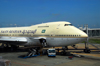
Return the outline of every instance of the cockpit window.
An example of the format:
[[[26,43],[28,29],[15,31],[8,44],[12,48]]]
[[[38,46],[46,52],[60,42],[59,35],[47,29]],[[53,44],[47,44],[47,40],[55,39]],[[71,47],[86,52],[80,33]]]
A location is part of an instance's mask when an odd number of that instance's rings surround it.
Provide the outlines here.
[[[63,26],[72,26],[72,24],[66,24]]]

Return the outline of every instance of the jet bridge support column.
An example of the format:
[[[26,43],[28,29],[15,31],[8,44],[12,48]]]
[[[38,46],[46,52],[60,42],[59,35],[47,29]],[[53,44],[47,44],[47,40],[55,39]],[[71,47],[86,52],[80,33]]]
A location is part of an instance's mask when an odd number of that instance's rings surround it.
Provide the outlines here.
[[[89,48],[88,47],[88,42],[85,42],[85,47],[84,52],[86,53],[90,53],[91,52]]]
[[[88,37],[85,43],[85,47],[84,52],[86,53],[90,53],[91,52],[89,48],[88,47]],[[88,25],[84,26],[86,27],[86,32],[88,36]]]

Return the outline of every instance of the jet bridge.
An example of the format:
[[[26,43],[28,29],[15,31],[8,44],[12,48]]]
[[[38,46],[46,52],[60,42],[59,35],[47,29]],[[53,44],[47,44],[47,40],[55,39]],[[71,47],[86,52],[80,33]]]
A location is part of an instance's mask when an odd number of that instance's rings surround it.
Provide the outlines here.
[[[88,25],[85,25],[84,29],[83,27],[79,27],[79,29],[85,32],[86,34],[88,30],[88,36],[91,37],[100,37],[100,28],[88,28]]]

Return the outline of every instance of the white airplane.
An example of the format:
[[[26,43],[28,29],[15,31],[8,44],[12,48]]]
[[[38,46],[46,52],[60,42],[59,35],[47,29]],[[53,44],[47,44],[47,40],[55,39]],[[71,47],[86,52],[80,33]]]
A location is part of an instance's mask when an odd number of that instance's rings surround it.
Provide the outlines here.
[[[39,24],[27,27],[16,27],[4,28],[0,28],[0,42],[8,45],[11,45],[12,47],[17,45],[30,46],[34,46],[41,47],[39,46],[48,47],[66,47],[70,45],[74,45],[87,39],[88,35],[86,33],[75,27],[69,22],[63,21],[60,21],[56,22],[51,22]]]

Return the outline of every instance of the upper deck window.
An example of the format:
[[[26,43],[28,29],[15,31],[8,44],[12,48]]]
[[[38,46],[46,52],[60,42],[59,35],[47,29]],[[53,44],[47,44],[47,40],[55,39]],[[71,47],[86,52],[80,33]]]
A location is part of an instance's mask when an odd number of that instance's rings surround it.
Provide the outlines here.
[[[48,27],[50,26],[38,26],[38,28]]]
[[[63,26],[72,26],[72,24],[66,24]]]

